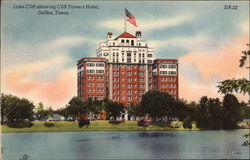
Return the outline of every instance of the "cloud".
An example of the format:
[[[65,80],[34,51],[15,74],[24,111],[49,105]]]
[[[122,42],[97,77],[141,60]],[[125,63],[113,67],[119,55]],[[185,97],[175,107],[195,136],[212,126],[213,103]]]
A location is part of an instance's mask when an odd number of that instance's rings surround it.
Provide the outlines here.
[[[173,26],[176,26],[181,24],[194,18],[194,15],[186,14],[187,15],[182,15],[174,17],[169,18],[155,19],[143,19],[137,20],[138,27],[137,30],[142,30],[145,32],[149,32],[155,30]],[[124,26],[124,20],[122,19],[111,19],[113,20],[109,20],[96,23],[96,27],[101,27],[110,29],[114,30],[119,31],[123,30]],[[127,24],[128,27],[130,25],[128,21]]]
[[[182,37],[174,38],[166,40],[157,40],[149,41],[150,46],[151,46],[158,49],[159,48],[177,48],[179,47],[184,48],[190,51],[197,51],[208,50],[214,47],[212,39],[208,36],[205,36],[207,35],[201,33],[197,35],[192,37],[193,38],[187,37]],[[190,40],[191,39],[193,40]]]
[[[65,57],[59,56],[61,57],[56,57],[50,58],[42,61],[36,62],[38,61],[27,63],[29,64],[24,64],[3,72],[1,78],[2,78],[1,82],[2,88],[3,93],[13,94],[21,97],[25,97],[35,102],[35,103],[42,102],[46,105],[51,105],[55,108],[64,106],[67,102],[69,97],[75,96],[76,88],[76,73],[75,68],[65,68],[65,70],[61,70],[58,75],[49,81],[40,79],[35,79],[34,76],[35,74],[43,72],[47,72],[53,68],[63,65],[69,61],[70,61],[70,57],[64,56]]]
[[[248,40],[248,36],[244,37],[236,38],[223,42],[220,43],[221,47],[217,50],[212,53],[200,52],[192,52],[183,56],[179,58],[180,70],[180,97],[185,99],[197,101],[202,96],[206,95],[210,97],[223,97],[218,92],[217,94],[218,88],[216,87],[218,84],[218,82],[226,79],[247,77],[248,73],[246,69],[242,68],[239,68],[239,60],[241,56],[241,51],[247,49],[245,45]],[[247,96],[240,95],[239,98],[242,100],[247,100]]]
[[[83,44],[85,41],[86,43],[86,38],[82,37],[73,36],[71,37],[61,37],[57,39],[54,40],[48,44],[47,43],[40,46],[39,48],[44,50],[47,51],[62,51],[64,52],[75,46],[77,46]]]
[[[242,21],[244,22],[239,24],[240,28],[244,33],[249,35],[249,27],[250,23],[249,25],[249,19],[244,20],[246,21]]]
[[[2,43],[2,56],[1,54],[2,62],[1,70],[5,70],[10,68],[15,67],[15,65],[25,64],[30,62],[33,61],[41,60],[45,59],[49,57],[61,56],[70,54],[69,50],[74,47],[81,45],[83,45],[86,41],[86,37],[72,36],[70,37],[61,37],[51,41],[49,41],[42,43],[33,44],[22,42],[17,42]],[[13,44],[9,46],[9,43]]]
[[[42,102],[47,106],[52,106],[55,108],[62,107],[66,104],[70,98],[76,95],[76,74],[75,61],[72,65],[72,58],[70,55],[69,50],[74,47],[80,45],[84,43],[86,39],[82,37],[62,37],[45,43],[32,45],[33,44],[19,43],[15,43],[10,47],[5,45],[3,49],[3,65],[5,69],[1,68],[2,75],[1,76],[1,84],[2,88],[1,92],[8,94],[13,94],[18,96],[27,98],[31,100],[35,103]]]

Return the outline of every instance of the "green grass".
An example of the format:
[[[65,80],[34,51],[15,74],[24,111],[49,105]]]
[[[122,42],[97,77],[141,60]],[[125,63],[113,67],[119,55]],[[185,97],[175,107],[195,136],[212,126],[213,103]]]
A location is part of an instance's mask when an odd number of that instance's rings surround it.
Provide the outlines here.
[[[137,121],[125,121],[124,123],[118,124],[111,124],[107,122],[109,121],[104,120],[100,120],[98,121],[91,121],[89,126],[85,126],[81,128],[77,126],[77,122],[62,121],[50,122],[51,123],[55,123],[55,126],[51,127],[48,127],[48,128],[44,126],[44,122],[33,122],[33,126],[30,128],[9,128],[8,126],[4,125],[1,126],[1,132],[5,133],[12,132],[66,132],[87,131],[146,131],[153,131],[174,130],[200,130],[196,128],[194,124],[193,125],[193,129],[176,128],[162,127],[151,125],[150,126],[146,128],[137,126]]]

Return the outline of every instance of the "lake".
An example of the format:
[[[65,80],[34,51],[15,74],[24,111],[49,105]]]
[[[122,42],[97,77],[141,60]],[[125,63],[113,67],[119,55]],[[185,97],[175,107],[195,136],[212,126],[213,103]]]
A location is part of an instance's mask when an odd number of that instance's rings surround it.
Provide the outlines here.
[[[248,147],[241,146],[244,140],[243,135],[248,133],[250,131],[239,129],[241,130],[219,131],[141,131],[119,132],[64,132],[32,133],[2,133],[3,160],[19,160],[25,153],[29,156],[31,160],[42,160],[46,159],[55,160],[92,159],[176,159],[187,158],[191,159],[198,158],[219,158],[232,159],[249,158],[249,152]]]

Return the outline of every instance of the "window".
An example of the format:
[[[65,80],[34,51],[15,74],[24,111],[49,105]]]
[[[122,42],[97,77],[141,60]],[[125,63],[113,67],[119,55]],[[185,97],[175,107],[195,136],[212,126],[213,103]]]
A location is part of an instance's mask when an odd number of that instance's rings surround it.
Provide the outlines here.
[[[167,71],[160,71],[160,75],[167,75]]]
[[[146,67],[144,65],[140,65],[139,68],[140,69],[144,69]]]
[[[176,65],[169,65],[169,68],[176,68]]]
[[[94,64],[96,63],[87,63],[87,66],[91,67],[96,65]]]
[[[104,70],[96,70],[96,73],[100,73],[100,74],[104,73]]]
[[[104,64],[102,63],[98,63],[97,62],[96,67],[104,67]]]
[[[131,46],[134,46],[134,40],[131,41]]]
[[[167,68],[167,65],[160,65],[160,68]]]
[[[175,75],[177,73],[174,71],[169,71],[170,76],[171,75]]]
[[[129,40],[126,40],[126,45],[129,45]]]
[[[152,57],[152,54],[148,54],[148,57]]]

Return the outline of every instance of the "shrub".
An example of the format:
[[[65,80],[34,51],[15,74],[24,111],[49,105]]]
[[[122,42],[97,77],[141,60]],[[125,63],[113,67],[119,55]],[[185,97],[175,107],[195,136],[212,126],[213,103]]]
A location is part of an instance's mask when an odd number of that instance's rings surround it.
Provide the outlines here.
[[[90,121],[88,120],[89,119],[85,120],[81,118],[78,122],[78,126],[81,127],[85,126],[86,125],[90,125]]]
[[[6,122],[6,125],[11,128],[31,128],[33,125],[33,123],[29,121],[20,121],[16,122]]]
[[[180,128],[181,126],[181,122],[179,121],[172,121],[170,125],[170,127],[175,128]]]
[[[192,123],[190,117],[186,117],[183,122],[183,127],[186,128],[192,129]]]
[[[138,122],[138,126],[147,127],[151,124],[150,123],[147,119],[142,118],[144,119],[139,120]]]
[[[55,123],[49,123],[45,122],[44,125],[44,126],[49,128],[50,127],[56,126],[55,125]]]

